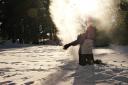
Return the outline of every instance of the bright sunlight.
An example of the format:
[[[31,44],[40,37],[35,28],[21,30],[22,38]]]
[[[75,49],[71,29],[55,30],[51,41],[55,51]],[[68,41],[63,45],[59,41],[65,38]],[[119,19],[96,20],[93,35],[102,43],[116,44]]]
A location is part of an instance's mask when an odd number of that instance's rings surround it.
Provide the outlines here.
[[[104,28],[108,26],[111,26],[106,24],[111,23],[112,19],[110,18],[113,18],[114,14],[117,14],[111,9],[113,8],[115,3],[114,4],[112,0],[52,0],[52,2],[50,8],[51,16],[58,29],[59,32],[58,35],[63,42],[64,43],[71,41],[77,38],[75,37],[79,34],[83,27],[85,28],[86,27],[85,22],[87,18],[87,16],[91,16],[95,18],[99,21],[100,21],[100,25],[104,26]]]

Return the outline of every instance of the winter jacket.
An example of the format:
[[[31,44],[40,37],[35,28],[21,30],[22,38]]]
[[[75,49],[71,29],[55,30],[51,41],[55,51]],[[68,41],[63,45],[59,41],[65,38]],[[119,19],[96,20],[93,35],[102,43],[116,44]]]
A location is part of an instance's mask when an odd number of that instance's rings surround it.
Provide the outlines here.
[[[74,46],[80,44],[79,53],[80,54],[92,54],[93,44],[95,37],[96,30],[95,27],[91,26],[88,26],[86,32],[82,34],[78,35],[77,40],[74,41],[69,44]]]

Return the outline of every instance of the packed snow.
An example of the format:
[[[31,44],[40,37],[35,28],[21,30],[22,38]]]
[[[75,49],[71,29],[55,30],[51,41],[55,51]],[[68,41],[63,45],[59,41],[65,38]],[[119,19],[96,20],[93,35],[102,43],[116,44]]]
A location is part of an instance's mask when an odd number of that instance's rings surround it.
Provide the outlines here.
[[[44,46],[43,45],[37,46],[27,46],[26,44],[26,46],[14,48],[0,48],[0,85],[128,85],[128,47],[116,46],[112,46],[108,48],[98,48],[94,49],[94,55],[95,59],[101,59],[105,65],[90,65],[82,66],[84,67],[78,65],[78,56],[76,56],[77,52],[78,51],[70,52],[71,49],[65,50],[62,49],[62,46],[52,46],[48,45]],[[73,47],[71,48],[75,49],[77,48]]]

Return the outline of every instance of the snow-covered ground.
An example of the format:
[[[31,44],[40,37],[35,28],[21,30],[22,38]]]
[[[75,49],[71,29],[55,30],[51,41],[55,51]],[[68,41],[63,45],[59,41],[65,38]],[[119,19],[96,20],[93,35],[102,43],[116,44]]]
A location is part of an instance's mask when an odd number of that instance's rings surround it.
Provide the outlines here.
[[[71,55],[71,52],[63,50],[61,46],[45,46],[41,45],[43,46],[31,46],[19,48],[0,49],[0,85],[50,85],[128,85],[128,47],[120,47],[104,48],[98,48],[94,50],[95,59],[101,59],[107,65],[87,65],[83,67],[79,66],[78,64],[78,60],[74,60],[79,58],[74,57],[74,55]],[[76,51],[73,53],[77,54]]]

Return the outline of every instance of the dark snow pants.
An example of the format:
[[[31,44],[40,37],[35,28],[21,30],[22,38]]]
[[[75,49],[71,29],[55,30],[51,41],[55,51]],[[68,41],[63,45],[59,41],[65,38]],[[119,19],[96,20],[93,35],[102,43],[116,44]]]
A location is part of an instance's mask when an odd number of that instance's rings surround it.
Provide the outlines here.
[[[79,65],[83,66],[89,64],[90,65],[94,63],[94,59],[93,54],[79,54]]]

